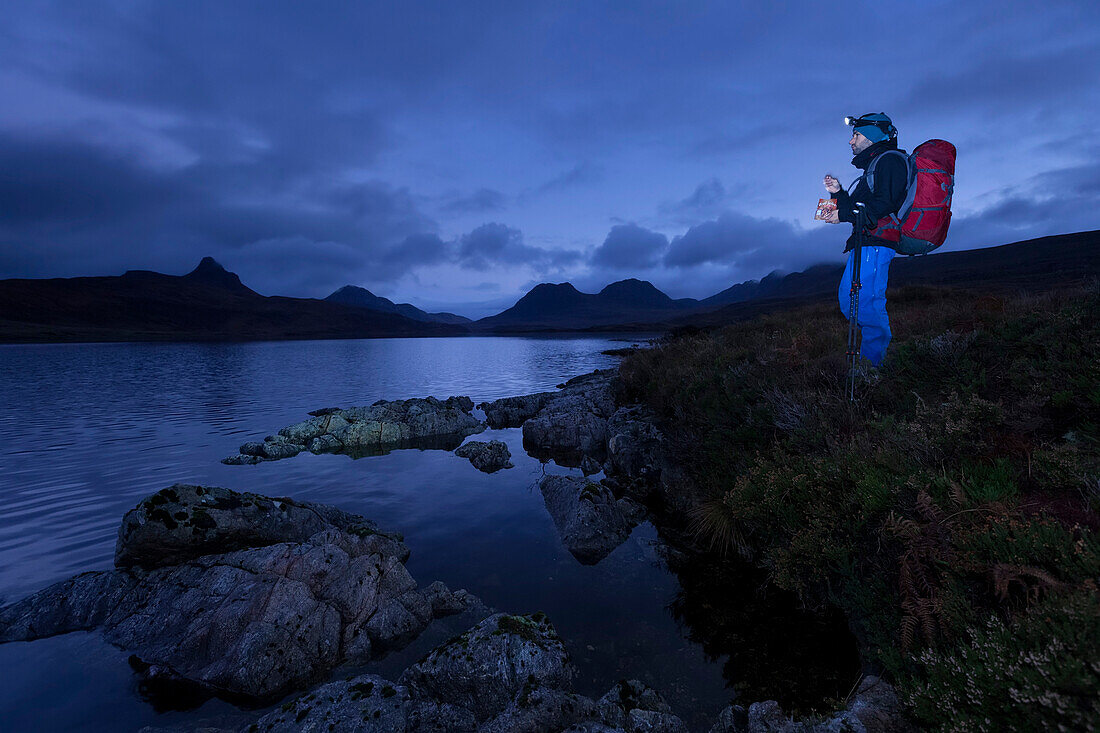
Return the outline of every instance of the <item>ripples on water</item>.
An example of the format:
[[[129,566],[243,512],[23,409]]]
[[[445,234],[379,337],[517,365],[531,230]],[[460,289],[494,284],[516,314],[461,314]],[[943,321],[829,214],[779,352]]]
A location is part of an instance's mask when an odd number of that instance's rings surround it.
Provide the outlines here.
[[[464,587],[500,609],[515,612],[547,611],[566,640],[582,674],[577,687],[583,694],[601,694],[622,677],[639,677],[663,691],[686,719],[699,709],[713,715],[729,700],[719,665],[707,661],[700,646],[686,641],[666,608],[678,592],[676,580],[656,561],[653,527],[640,526],[629,541],[596,567],[582,567],[562,548],[536,485],[545,468],[524,454],[519,430],[489,431],[481,439],[499,438],[508,442],[516,468],[485,476],[449,452],[408,450],[357,460],[337,455],[309,456],[251,466],[223,466],[219,461],[246,440],[259,439],[321,407],[365,405],[380,399],[467,394],[478,401],[551,389],[572,376],[618,363],[600,351],[625,346],[621,339],[553,336],[215,344],[105,344],[0,346],[0,443],[3,453],[0,477],[0,598],[6,603],[81,571],[110,568],[119,520],[143,496],[176,482],[201,483],[330,503],[375,519],[383,528],[403,532],[413,553],[408,568],[422,584],[438,579],[455,588]],[[215,699],[194,712],[158,714],[138,697],[124,656],[92,634],[73,634],[55,639],[0,646],[0,667],[21,669],[19,683],[0,688],[0,728],[109,731],[196,720],[233,709]],[[397,674],[400,657],[393,658],[385,673]]]

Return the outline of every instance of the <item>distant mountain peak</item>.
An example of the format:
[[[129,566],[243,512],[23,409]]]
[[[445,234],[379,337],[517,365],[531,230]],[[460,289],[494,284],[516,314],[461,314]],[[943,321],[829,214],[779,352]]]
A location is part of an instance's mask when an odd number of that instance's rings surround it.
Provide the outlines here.
[[[253,292],[243,284],[237,275],[228,271],[212,257],[207,256],[202,258],[198,266],[189,273],[183,277],[189,281],[240,292]]]
[[[205,272],[228,272],[225,268],[211,256],[204,256],[201,260],[198,266],[189,274],[193,274]]]

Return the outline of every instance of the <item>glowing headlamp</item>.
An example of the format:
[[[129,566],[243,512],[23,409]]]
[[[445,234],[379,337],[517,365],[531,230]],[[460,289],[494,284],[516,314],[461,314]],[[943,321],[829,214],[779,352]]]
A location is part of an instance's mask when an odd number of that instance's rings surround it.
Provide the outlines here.
[[[885,120],[880,120],[868,119],[863,116],[857,117],[847,115],[844,119],[845,125],[857,128],[861,126],[876,126],[892,139],[897,136],[897,131],[892,122]]]

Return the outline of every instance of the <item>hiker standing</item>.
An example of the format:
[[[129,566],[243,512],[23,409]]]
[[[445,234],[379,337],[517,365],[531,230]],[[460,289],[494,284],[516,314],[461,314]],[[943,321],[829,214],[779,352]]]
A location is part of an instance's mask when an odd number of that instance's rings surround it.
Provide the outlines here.
[[[882,237],[888,228],[897,225],[896,215],[905,202],[909,175],[909,166],[904,151],[898,150],[896,139],[897,132],[888,116],[881,112],[845,119],[853,128],[850,144],[853,154],[852,164],[864,172],[846,192],[835,177],[827,174],[823,180],[827,190],[837,201],[837,210],[824,220],[833,223],[841,221],[853,223],[853,234],[847,239],[846,253],[855,248],[861,233],[857,230],[857,204],[863,204],[866,225],[862,246],[855,251],[861,254],[859,275],[863,293],[858,302],[857,322],[862,332],[862,354],[876,367],[881,364],[891,337],[886,306],[886,293],[889,265],[895,254],[896,242]],[[840,283],[838,295],[842,311],[849,320],[854,253],[849,258]]]

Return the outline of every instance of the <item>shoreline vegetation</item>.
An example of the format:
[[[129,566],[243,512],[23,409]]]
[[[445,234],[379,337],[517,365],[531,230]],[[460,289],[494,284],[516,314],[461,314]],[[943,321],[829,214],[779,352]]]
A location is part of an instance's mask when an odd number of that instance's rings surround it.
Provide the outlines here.
[[[843,333],[833,305],[813,305],[706,332],[686,332],[626,357],[620,367],[624,401],[642,402],[654,411],[674,461],[686,468],[697,491],[687,508],[688,531],[716,554],[741,557],[767,570],[769,586],[795,593],[809,608],[839,607],[859,640],[865,668],[893,680],[909,713],[920,726],[946,730],[1100,730],[1100,394],[1100,288],[1095,282],[1045,292],[1008,294],[913,286],[892,291],[889,303],[894,339],[884,367],[863,376],[856,405],[846,400]]]

